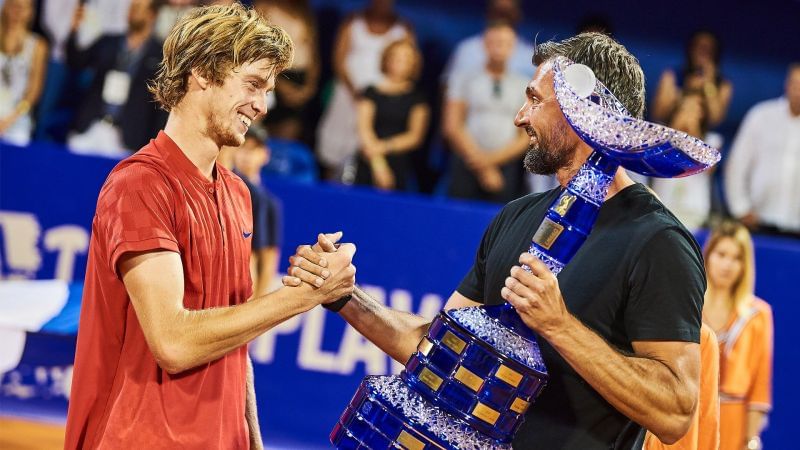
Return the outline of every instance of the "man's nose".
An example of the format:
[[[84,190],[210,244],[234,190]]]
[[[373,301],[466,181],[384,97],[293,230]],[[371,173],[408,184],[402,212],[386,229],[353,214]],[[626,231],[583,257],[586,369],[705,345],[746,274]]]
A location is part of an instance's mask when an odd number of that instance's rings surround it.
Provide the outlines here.
[[[514,122],[515,126],[519,127],[523,127],[527,126],[529,122],[527,113],[528,107],[526,102],[518,111],[515,117]]]
[[[258,116],[262,116],[266,115],[267,111],[267,95],[268,94],[264,93],[257,96],[256,98],[252,103],[252,107]]]

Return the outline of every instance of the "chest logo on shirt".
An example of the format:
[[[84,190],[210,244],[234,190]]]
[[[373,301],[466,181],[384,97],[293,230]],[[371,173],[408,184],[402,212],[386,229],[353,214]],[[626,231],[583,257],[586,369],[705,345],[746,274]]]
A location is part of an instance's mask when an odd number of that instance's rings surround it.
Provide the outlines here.
[[[251,237],[252,233],[253,232],[243,231],[242,234],[243,238],[245,238],[246,239]]]
[[[554,209],[555,212],[561,216],[565,216],[569,209],[575,201],[576,197],[572,195],[565,191],[559,199],[558,203]]]

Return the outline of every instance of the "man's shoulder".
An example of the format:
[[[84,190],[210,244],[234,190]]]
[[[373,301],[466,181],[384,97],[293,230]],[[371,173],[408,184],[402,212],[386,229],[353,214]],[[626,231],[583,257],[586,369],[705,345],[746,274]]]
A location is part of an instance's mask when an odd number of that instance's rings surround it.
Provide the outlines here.
[[[468,53],[476,49],[483,50],[483,35],[479,33],[468,37],[460,41],[456,45],[456,49],[455,51],[457,55],[461,52],[466,52]],[[467,57],[468,55],[464,53],[463,57]]]
[[[657,241],[665,240],[672,242],[678,246],[691,248],[691,252],[699,256],[701,251],[693,235],[669,209],[645,186],[637,183],[619,194],[623,196],[615,206],[620,217],[618,226],[614,227],[617,232],[621,233],[632,246],[642,248]]]
[[[788,108],[786,99],[782,97],[779,97],[762,101],[756,104],[748,111],[747,115],[753,120],[771,120],[774,115],[780,114]]]
[[[558,187],[547,191],[536,193],[531,193],[516,199],[506,204],[497,215],[500,222],[512,221],[526,215],[540,212],[542,208],[546,208],[555,199],[562,188]]]
[[[120,161],[111,171],[104,184],[101,194],[120,189],[151,189],[169,184],[166,163],[163,158],[151,142],[134,154]]]

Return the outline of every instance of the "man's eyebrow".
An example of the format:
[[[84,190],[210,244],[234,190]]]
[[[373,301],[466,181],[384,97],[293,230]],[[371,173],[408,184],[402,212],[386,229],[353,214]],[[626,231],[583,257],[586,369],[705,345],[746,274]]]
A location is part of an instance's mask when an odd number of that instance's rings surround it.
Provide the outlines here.
[[[266,87],[268,83],[267,79],[257,75],[246,75],[245,78],[249,81],[255,81],[257,86],[257,87],[261,88]]]
[[[526,95],[531,98],[536,97],[540,97],[539,93],[538,92],[533,86],[529,85],[526,88]]]

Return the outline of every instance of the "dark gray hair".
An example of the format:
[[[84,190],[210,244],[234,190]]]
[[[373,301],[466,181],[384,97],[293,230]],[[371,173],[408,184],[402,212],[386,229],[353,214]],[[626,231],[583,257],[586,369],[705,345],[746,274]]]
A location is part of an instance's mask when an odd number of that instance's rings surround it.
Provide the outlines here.
[[[556,56],[564,56],[577,63],[584,64],[593,70],[596,76],[617,98],[634,117],[643,118],[645,106],[645,96],[644,75],[638,60],[622,45],[607,35],[595,32],[586,32],[561,41],[549,41],[536,45],[533,58],[534,63],[539,65]]]

